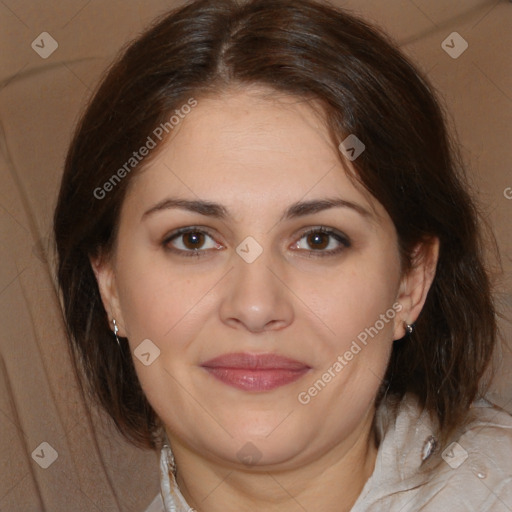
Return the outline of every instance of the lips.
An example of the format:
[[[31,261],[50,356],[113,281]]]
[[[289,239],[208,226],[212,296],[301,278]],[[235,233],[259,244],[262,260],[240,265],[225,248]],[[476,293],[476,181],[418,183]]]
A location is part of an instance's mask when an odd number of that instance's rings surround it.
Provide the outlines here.
[[[216,357],[200,365],[211,375],[225,384],[246,391],[268,391],[293,382],[307,373],[312,368],[301,362],[274,354],[231,353]]]

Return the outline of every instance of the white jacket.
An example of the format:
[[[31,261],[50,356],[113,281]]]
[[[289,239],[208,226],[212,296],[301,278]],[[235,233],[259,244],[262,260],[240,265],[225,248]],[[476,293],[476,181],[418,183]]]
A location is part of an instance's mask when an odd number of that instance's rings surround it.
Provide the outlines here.
[[[408,395],[400,404],[396,416],[384,402],[377,411],[376,424],[381,440],[373,473],[366,483],[350,512],[512,512],[512,415],[482,399],[472,405],[466,425],[444,446],[440,446],[436,438],[436,427],[426,412],[421,412],[414,397]],[[173,457],[169,446],[165,445],[161,452],[160,466],[161,472],[161,492],[145,512],[190,512],[195,511],[186,502],[177,485],[172,470]]]

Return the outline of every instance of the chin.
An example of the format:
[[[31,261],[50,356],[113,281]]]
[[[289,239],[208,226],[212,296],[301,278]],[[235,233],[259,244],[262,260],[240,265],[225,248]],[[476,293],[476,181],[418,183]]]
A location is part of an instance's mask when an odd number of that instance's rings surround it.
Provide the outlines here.
[[[281,419],[280,422],[275,422],[271,424],[261,425],[261,428],[242,428],[238,429],[234,432],[234,439],[229,442],[231,450],[235,447],[235,463],[241,462],[246,465],[255,466],[277,465],[286,463],[305,450],[307,445],[306,439],[310,437],[306,432],[300,432],[295,428]],[[231,451],[230,458],[233,456]]]

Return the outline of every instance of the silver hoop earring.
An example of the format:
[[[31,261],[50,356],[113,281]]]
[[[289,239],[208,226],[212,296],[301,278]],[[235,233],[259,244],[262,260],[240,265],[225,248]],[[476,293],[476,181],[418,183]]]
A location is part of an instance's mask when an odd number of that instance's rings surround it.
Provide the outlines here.
[[[414,324],[409,324],[405,322],[404,321],[406,333],[407,335],[411,335],[413,333],[414,329]]]
[[[117,326],[116,321],[115,319],[112,320],[114,327],[114,334],[119,347],[121,347],[120,341],[117,333],[118,333],[119,330]]]

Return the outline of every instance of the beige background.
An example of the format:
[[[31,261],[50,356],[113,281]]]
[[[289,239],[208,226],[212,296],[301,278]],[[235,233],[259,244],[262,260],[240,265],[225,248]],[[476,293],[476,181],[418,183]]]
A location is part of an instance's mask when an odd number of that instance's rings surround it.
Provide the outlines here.
[[[47,255],[51,220],[65,153],[74,123],[99,76],[122,45],[139,34],[143,27],[156,15],[178,3],[161,1],[76,0],[37,2],[26,0],[0,0],[1,67],[0,81],[0,511],[143,511],[158,491],[157,455],[132,448],[115,433],[103,416],[87,409],[78,392],[68,357],[61,312]],[[512,4],[505,0],[470,0],[447,2],[443,0],[339,0],[335,3],[360,13],[386,30],[428,75],[444,99],[451,123],[457,132],[486,217],[496,230],[506,272],[499,280],[499,294],[505,315],[512,311],[512,230],[511,226],[512,200],[505,197],[506,187],[512,187],[510,129],[512,125]],[[502,366],[491,397],[512,411],[512,382],[508,363]],[[468,42],[468,48],[457,60],[449,56],[440,45],[455,30]],[[44,60],[30,46],[42,32],[47,32],[59,43],[56,51]],[[31,455],[45,441],[55,449],[59,458],[46,469],[42,469]],[[502,320],[504,337],[509,343],[512,337],[510,324]]]

